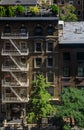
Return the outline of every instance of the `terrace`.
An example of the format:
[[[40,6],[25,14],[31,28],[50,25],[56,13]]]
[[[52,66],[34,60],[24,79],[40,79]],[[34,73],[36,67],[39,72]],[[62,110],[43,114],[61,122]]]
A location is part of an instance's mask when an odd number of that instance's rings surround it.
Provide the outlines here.
[[[57,5],[53,4],[54,5],[42,6],[30,6],[26,7],[21,5],[10,6],[6,7],[4,6],[0,6],[0,19],[4,19],[8,18],[8,20],[11,16],[12,20],[14,18],[18,19],[17,18],[19,19],[23,17],[24,18],[25,16],[25,19],[29,17],[31,20],[33,16],[34,18],[39,17],[58,17],[58,14],[59,10]]]

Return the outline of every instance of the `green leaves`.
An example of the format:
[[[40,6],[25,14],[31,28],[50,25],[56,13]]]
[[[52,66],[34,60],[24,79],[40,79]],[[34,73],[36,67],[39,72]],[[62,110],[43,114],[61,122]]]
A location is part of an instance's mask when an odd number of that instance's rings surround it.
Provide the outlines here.
[[[35,118],[36,122],[37,120],[38,122],[39,118],[46,117],[52,115],[54,112],[55,114],[55,107],[52,105],[50,103],[51,96],[50,95],[46,89],[46,87],[49,87],[49,85],[50,84],[46,83],[46,79],[42,76],[44,75],[38,75],[36,80],[34,81],[33,82],[34,87],[35,87],[33,91],[31,92],[29,104],[30,108],[28,115],[28,119],[30,120],[27,120],[32,122]]]
[[[74,117],[76,125],[78,125],[80,127],[84,127],[84,90],[80,90],[76,88],[68,88],[64,89],[63,93],[61,95],[61,103],[62,101],[61,105],[58,105],[57,108],[57,116],[59,117],[63,117],[61,118],[66,117],[70,117],[68,118]]]
[[[62,11],[63,13],[64,11],[63,15],[60,10],[60,19],[64,21],[70,22],[71,21],[77,21],[77,17],[75,13],[74,14],[75,10],[75,7],[71,5],[68,4],[66,5],[61,9]]]
[[[5,13],[6,9],[2,6],[0,6],[0,17],[6,16],[5,15]]]

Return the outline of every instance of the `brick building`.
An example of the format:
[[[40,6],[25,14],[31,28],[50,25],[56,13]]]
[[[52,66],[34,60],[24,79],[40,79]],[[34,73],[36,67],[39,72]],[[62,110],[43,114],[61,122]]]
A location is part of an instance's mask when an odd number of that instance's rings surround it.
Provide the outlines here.
[[[84,28],[84,22],[65,22],[63,28],[63,32],[62,30],[60,31],[59,40],[59,52],[60,56],[58,57],[60,57],[59,64],[60,68],[59,75],[59,79],[60,83],[59,84],[61,88],[61,92],[63,89],[63,88],[68,87],[75,87],[79,89],[84,89],[84,30],[83,32]]]
[[[37,15],[33,15],[29,12],[24,13],[23,15],[19,14],[12,17],[0,17],[0,69],[0,75],[1,73],[0,82],[0,120],[6,119],[9,120],[16,116],[16,117],[20,118],[23,108],[26,112],[26,107],[27,103],[28,103],[30,90],[32,89],[32,80],[36,80],[36,75],[40,73],[47,77],[47,81],[45,82],[49,82],[52,84],[51,85],[48,90],[53,97],[53,101],[58,99],[59,92],[58,81],[59,83],[58,74],[58,53],[59,55],[58,48],[58,17],[52,14],[49,10],[45,11],[41,9],[41,12]],[[23,4],[23,0],[19,0],[17,1],[13,0],[9,3],[8,4],[8,0],[2,0],[0,4],[5,7],[9,5],[23,5],[27,10],[27,6],[31,5],[35,5],[38,3],[34,1],[36,0],[30,1],[24,0]]]

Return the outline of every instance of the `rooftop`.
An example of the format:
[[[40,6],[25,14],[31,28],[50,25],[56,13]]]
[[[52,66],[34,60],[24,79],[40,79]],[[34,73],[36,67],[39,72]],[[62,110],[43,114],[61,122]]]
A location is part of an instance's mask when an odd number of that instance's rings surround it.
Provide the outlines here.
[[[29,5],[21,5],[23,4],[16,5],[18,4],[14,5],[11,5],[11,6],[7,4],[7,6],[1,5],[0,8],[1,12],[0,10],[0,20],[3,20],[1,19],[5,20],[5,18],[9,18],[15,20],[13,19],[17,20],[15,19],[20,19],[20,16],[22,18],[23,17],[24,18],[25,16],[25,19],[28,19],[28,17],[35,17],[39,18],[37,17],[41,17],[41,19],[45,19],[43,18],[44,16],[46,20],[47,19],[51,19],[47,17],[58,17],[58,10],[59,10],[57,5],[53,4],[54,5],[42,6],[38,5],[37,7],[37,5],[33,6]],[[24,2],[28,1],[29,0],[24,0]],[[30,4],[32,1],[33,0],[31,0]],[[37,19],[35,18],[33,18],[35,19]]]
[[[78,43],[83,44],[84,42],[84,22],[65,22],[63,26],[63,32],[62,29],[59,33],[59,44],[80,44]]]

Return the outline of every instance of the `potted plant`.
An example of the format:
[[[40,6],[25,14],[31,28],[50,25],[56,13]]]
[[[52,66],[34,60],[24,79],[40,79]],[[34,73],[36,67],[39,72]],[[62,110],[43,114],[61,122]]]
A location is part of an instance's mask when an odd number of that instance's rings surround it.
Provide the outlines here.
[[[5,11],[6,11],[4,7],[2,6],[0,6],[0,17],[6,16],[5,15]]]
[[[25,13],[25,9],[22,5],[18,5],[17,7],[16,5],[16,14],[19,15],[24,14]]]
[[[57,15],[59,11],[59,9],[57,5],[53,4],[52,6],[51,4],[51,8],[54,15]]]
[[[9,6],[6,10],[6,16],[11,17],[15,15],[15,10],[13,6]]]
[[[30,6],[28,10],[29,10],[29,13],[30,11],[32,15],[36,15],[34,14],[38,15],[40,11],[39,7],[38,6],[32,7],[34,6]]]

